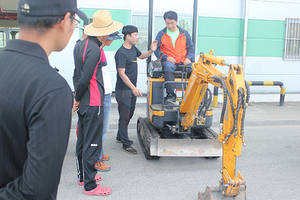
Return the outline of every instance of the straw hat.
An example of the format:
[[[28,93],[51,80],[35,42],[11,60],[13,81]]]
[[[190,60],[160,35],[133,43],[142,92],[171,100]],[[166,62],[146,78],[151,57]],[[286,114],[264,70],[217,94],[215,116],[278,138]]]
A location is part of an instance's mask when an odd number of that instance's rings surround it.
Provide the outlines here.
[[[119,30],[123,27],[123,24],[112,20],[111,13],[107,10],[99,10],[93,14],[93,22],[91,23],[85,28],[84,33],[89,36],[102,36],[109,35]]]

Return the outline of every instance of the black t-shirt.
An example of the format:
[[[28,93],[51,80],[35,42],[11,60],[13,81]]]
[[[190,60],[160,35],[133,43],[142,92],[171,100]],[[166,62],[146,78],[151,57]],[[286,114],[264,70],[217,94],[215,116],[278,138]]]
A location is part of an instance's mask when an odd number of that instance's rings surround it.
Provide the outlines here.
[[[137,57],[138,57],[143,53],[133,45],[130,50],[126,48],[122,45],[118,50],[115,55],[115,59],[116,65],[117,75],[116,90],[130,90],[130,89],[123,81],[119,75],[118,70],[118,68],[125,68],[125,73],[130,80],[134,86],[136,86],[137,80],[137,75],[138,71],[137,66]]]

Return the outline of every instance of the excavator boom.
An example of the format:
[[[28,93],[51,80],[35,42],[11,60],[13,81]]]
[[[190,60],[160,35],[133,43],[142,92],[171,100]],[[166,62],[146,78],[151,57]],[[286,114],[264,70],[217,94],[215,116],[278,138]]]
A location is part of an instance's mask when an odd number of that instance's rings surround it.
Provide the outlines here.
[[[219,193],[220,196],[237,199],[238,196],[245,199],[245,182],[238,168],[238,159],[241,155],[241,149],[244,142],[244,130],[243,128],[246,108],[249,100],[249,88],[244,78],[242,65],[227,64],[225,60],[213,56],[213,51],[211,50],[210,54],[200,54],[198,62],[194,64],[192,74],[180,106],[180,113],[186,114],[181,122],[181,126],[186,130],[194,123],[194,117],[205,94],[209,83],[222,89],[224,98],[222,111],[220,119],[220,132],[218,135],[218,140],[223,146],[222,168],[221,172],[222,176],[219,187],[207,188],[206,192],[199,195],[199,199],[213,199],[219,195],[212,195],[212,193]],[[229,67],[228,75],[223,74],[222,72],[215,67],[216,64]]]

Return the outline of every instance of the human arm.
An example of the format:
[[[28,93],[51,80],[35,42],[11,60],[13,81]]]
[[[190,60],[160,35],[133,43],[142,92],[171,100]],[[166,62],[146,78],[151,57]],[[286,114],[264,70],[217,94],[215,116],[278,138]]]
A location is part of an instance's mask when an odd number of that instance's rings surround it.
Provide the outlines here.
[[[187,54],[186,58],[190,60],[187,62],[190,62],[186,64],[189,64],[191,62],[195,62],[195,53],[194,44],[188,32],[186,31],[185,30],[185,34],[187,38],[186,40]],[[185,62],[183,63],[186,63],[186,59]]]
[[[135,96],[142,96],[142,94],[140,90],[134,86],[128,77],[125,73],[125,68],[117,68],[119,75],[122,80],[132,91]]]
[[[171,64],[176,64],[176,60],[172,57],[168,56],[166,60],[167,61],[173,63]]]
[[[79,46],[82,40],[77,40],[77,41],[74,47],[73,51],[74,65],[73,80],[74,91],[76,91],[77,87],[78,80],[76,68],[76,53]]]
[[[183,64],[185,65],[183,66],[186,66],[191,63],[191,60],[188,58],[186,58]]]
[[[79,109],[79,105],[80,101],[76,101],[74,97],[73,108],[73,112],[77,111]]]
[[[143,52],[139,57],[140,59],[144,59],[149,57],[152,53],[156,51],[158,42],[156,39],[155,42],[154,40],[150,47],[150,50],[146,52]]]
[[[82,97],[88,88],[90,81],[98,64],[100,59],[101,53],[99,47],[95,44],[91,43],[93,44],[89,44],[86,52],[84,56],[85,60],[81,69],[81,76],[79,80],[78,80],[76,93],[75,95],[75,99],[77,102],[81,100]]]
[[[76,66],[74,69],[73,76],[73,81],[74,91],[76,91],[77,87],[78,79],[76,70]]]
[[[76,67],[75,66],[73,78],[73,82],[74,90],[76,91],[77,89],[78,78],[77,77]],[[74,97],[73,105],[73,112],[74,112],[78,110],[79,104],[81,102],[77,102]],[[75,96],[76,92],[75,92],[74,96]]]
[[[162,60],[162,61],[166,61],[168,57],[168,56],[163,54],[161,57],[162,58],[158,58],[160,53],[161,53],[161,44],[162,46],[161,42],[161,38],[163,35],[162,31],[160,31],[157,35],[155,39],[158,43],[157,44],[157,48],[155,52],[154,53],[157,58]]]

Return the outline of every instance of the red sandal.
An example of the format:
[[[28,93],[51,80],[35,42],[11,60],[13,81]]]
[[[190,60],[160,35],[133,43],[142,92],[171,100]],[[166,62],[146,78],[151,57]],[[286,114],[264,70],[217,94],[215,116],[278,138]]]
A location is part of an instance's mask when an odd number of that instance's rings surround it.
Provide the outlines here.
[[[95,181],[97,182],[101,180],[103,178],[99,175],[95,175]],[[82,182],[80,182],[78,180],[78,185],[83,186],[84,184],[83,180]]]
[[[110,188],[108,188],[102,187],[99,183],[98,186],[92,190],[89,191],[83,190],[84,194],[88,195],[92,195],[105,196],[111,194],[111,192],[112,192]]]

